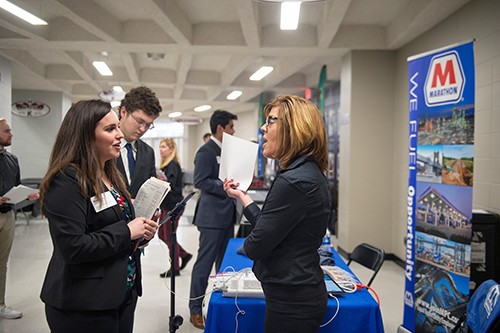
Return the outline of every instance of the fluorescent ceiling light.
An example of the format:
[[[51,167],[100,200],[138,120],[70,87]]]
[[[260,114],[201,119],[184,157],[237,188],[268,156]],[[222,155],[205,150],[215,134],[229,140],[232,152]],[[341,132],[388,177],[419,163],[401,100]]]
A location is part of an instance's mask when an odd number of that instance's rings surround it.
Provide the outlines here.
[[[194,111],[199,112],[201,112],[211,109],[211,106],[209,105],[204,105],[194,108]]]
[[[227,96],[228,101],[229,100],[234,100],[241,96],[242,95],[242,91],[236,91],[236,90],[232,92]]]
[[[116,107],[120,105],[121,103],[121,101],[112,101],[110,102],[111,106],[112,107]]]
[[[124,89],[120,86],[113,86],[113,87],[112,89],[117,92],[122,92],[123,90]]]
[[[249,79],[253,81],[259,81],[266,76],[271,72],[272,72],[274,68],[270,66],[263,66],[250,77]]]
[[[28,12],[21,8],[5,0],[0,0],[0,8],[2,8],[11,13],[28,22],[33,25],[47,25],[47,22],[44,21]]]
[[[182,112],[173,112],[167,115],[171,118],[173,118],[178,117],[182,115]]]
[[[94,61],[93,64],[96,69],[97,69],[102,76],[112,76],[113,74],[105,62],[101,61]]]
[[[298,26],[298,22],[299,18],[301,2],[283,2],[281,5],[281,21],[280,26],[281,30],[296,30]]]

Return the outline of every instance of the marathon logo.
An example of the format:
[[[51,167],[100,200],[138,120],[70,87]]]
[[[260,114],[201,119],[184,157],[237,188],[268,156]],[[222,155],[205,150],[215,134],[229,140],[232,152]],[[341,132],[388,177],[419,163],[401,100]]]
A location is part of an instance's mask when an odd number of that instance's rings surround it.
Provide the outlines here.
[[[461,99],[465,84],[465,78],[459,56],[456,51],[452,51],[437,55],[431,60],[424,88],[425,99],[427,106],[431,107],[441,105],[458,103]]]

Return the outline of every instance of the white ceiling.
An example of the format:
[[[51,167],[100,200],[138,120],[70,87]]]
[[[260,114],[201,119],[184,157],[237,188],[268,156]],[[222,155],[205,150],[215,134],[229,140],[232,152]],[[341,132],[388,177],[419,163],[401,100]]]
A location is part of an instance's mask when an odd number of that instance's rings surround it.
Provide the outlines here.
[[[185,115],[210,116],[211,112],[195,113],[192,108],[204,104],[212,104],[212,109],[221,108],[237,113],[254,109],[261,93],[268,91],[303,95],[304,89],[317,87],[322,66],[327,64],[327,81],[340,80],[340,59],[347,51],[365,49],[386,50],[397,49],[431,28],[470,0],[328,0],[324,2],[302,4],[298,28],[295,32],[279,30],[280,5],[247,0],[10,0],[15,4],[48,22],[48,26],[32,26],[0,8],[0,55],[12,61],[12,88],[19,89],[61,91],[71,96],[73,101],[98,97],[99,92],[120,84],[125,90],[140,85],[150,86],[157,94],[164,110],[162,117],[165,121],[170,111],[181,111]],[[260,82],[253,82],[248,79],[253,72],[264,65],[274,66],[274,71]],[[91,64],[96,60],[105,60],[115,75],[109,77],[102,77]],[[243,95],[235,101],[227,101],[226,96],[233,90],[243,90]],[[166,54],[161,61],[148,60],[147,52]],[[110,55],[102,56],[101,51],[105,51]]]

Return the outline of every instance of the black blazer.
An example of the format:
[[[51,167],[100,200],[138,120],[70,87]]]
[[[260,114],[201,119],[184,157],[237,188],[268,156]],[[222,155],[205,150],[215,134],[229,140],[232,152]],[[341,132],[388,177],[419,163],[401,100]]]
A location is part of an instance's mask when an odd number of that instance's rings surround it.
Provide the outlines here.
[[[221,148],[211,139],[206,143],[200,147],[196,154],[194,162],[195,166],[194,171],[194,183],[195,187],[201,190],[197,203],[193,223],[199,227],[223,229],[227,229],[235,220],[235,207],[234,200],[227,195],[223,188],[223,181],[219,179],[219,172]]]
[[[135,198],[139,189],[140,189],[141,185],[151,177],[156,177],[155,159],[154,150],[146,143],[139,139],[136,141],[137,145],[137,150],[135,166],[133,175],[131,175],[131,184],[128,183],[123,163],[121,156],[116,159],[118,168],[122,175],[127,185],[127,189],[129,192],[132,198]]]
[[[44,205],[53,244],[53,252],[47,270],[41,293],[41,298],[44,303],[63,310],[106,310],[118,308],[122,303],[126,295],[127,273],[127,261],[131,242],[129,229],[118,204],[96,213],[90,199],[85,199],[76,178],[76,170],[72,168],[66,168],[64,173],[57,174],[51,182],[44,199]],[[140,252],[135,250],[134,255],[137,266],[134,287],[140,296],[142,294]],[[90,197],[95,195],[92,191]]]

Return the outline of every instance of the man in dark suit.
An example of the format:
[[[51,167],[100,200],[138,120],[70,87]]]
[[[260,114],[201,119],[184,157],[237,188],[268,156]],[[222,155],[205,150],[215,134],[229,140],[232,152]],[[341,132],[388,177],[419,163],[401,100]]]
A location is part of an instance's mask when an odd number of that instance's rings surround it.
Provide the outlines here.
[[[196,328],[204,329],[204,320],[202,314],[202,308],[203,296],[207,288],[208,280],[213,264],[216,263],[216,271],[219,271],[228,241],[234,236],[235,206],[233,199],[228,197],[223,188],[223,182],[218,178],[223,132],[231,135],[235,133],[233,121],[238,117],[224,110],[217,110],[211,115],[210,123],[212,137],[197,151],[194,162],[194,186],[201,190],[197,204],[194,219],[194,223],[200,232],[198,256],[192,272],[189,307],[191,316],[190,320]]]
[[[117,166],[126,181],[127,187],[132,199],[135,198],[139,189],[143,183],[151,177],[156,177],[155,161],[154,150],[147,144],[140,139],[148,129],[154,128],[154,121],[159,115],[162,109],[158,99],[153,91],[149,88],[142,86],[132,89],[127,93],[121,103],[119,112],[120,128],[124,136],[121,143],[121,155],[117,160]]]

